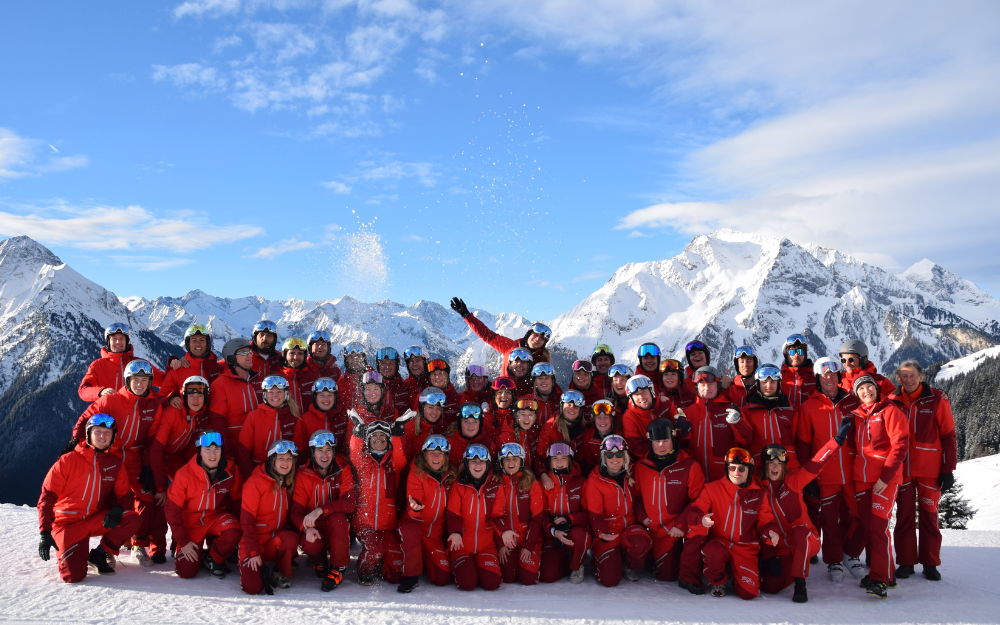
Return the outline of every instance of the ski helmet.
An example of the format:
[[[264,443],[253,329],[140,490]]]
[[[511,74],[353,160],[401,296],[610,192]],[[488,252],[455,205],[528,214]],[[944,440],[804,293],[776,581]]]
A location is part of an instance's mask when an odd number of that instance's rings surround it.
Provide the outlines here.
[[[126,365],[124,375],[124,382],[127,389],[132,390],[129,383],[131,378],[136,377],[148,377],[152,383],[152,378],[154,377],[152,365],[148,361],[141,359],[136,359],[131,361]],[[152,386],[145,392],[148,394]]]
[[[529,326],[523,338],[523,343],[527,346],[527,341],[531,334],[535,333],[539,335],[544,339],[544,343],[546,343],[550,340],[552,333],[551,328],[542,322],[536,321]]]
[[[252,331],[252,342],[256,345],[256,338],[259,333],[264,332],[273,334],[275,338],[275,342],[277,342],[278,334],[277,326],[273,321],[267,320],[261,320],[254,325]]]
[[[376,420],[367,426],[365,437],[365,447],[369,450],[371,450],[370,442],[372,437],[377,433],[381,433],[385,435],[388,441],[387,452],[392,449],[392,437],[390,424],[382,420]]]
[[[751,483],[754,470],[754,461],[752,456],[747,450],[740,447],[733,447],[727,453],[725,457],[726,474],[727,478],[731,480],[729,477],[729,467],[732,465],[741,465],[747,467],[747,478],[740,486],[745,486]]]
[[[114,442],[117,430],[117,426],[114,418],[110,415],[103,413],[97,413],[88,418],[85,428],[85,439],[88,445],[91,443],[90,438],[90,432],[93,427],[104,427],[110,429],[112,433],[112,438],[109,444],[109,448]]]
[[[603,344],[599,344],[594,349],[591,357],[591,361],[596,367],[596,358],[603,355],[609,356],[611,360],[611,365],[615,365],[615,356],[610,346]]]
[[[627,442],[623,437],[617,434],[609,434],[602,439],[600,446],[600,466],[606,469],[606,454],[623,454],[624,461],[623,470],[626,474],[628,472],[630,465]]]
[[[541,362],[534,365],[531,372],[531,378],[534,379],[545,376],[554,378],[555,376],[554,370],[551,364],[547,362]]]
[[[330,332],[323,330],[316,330],[309,334],[307,338],[307,351],[311,353],[312,345],[317,342],[325,342],[331,355],[332,355],[332,336]]]
[[[701,351],[705,354],[707,363],[711,363],[711,352],[709,347],[701,341],[693,340],[685,345],[685,356],[689,366],[693,366],[691,362],[690,353],[693,351]]]
[[[753,347],[749,345],[744,345],[734,349],[733,363],[735,371],[739,373],[739,359],[742,357],[751,357],[753,360],[754,373],[760,365],[757,355]]]
[[[478,362],[470,362],[465,369],[464,375],[466,384],[468,385],[469,377],[474,376],[483,377],[488,380],[489,374],[485,364]]]
[[[669,440],[673,441],[673,433],[674,425],[669,418],[658,418],[652,420],[647,426],[646,431],[647,439],[651,441],[664,440]]]
[[[815,362],[813,368],[814,375],[818,380],[825,372],[833,372],[837,373],[838,384],[842,378],[843,366],[837,359],[830,357],[822,357]]]
[[[202,386],[202,394],[205,398],[207,404],[210,386],[208,380],[201,376],[191,376],[186,378],[182,386],[182,391],[185,396],[189,395],[188,390],[188,385],[198,385]]]
[[[243,348],[251,348],[251,343],[242,337],[238,337],[229,340],[223,345],[222,352],[222,356],[225,362],[231,367],[236,366],[236,353]]]
[[[856,339],[851,339],[842,343],[838,351],[838,354],[853,354],[859,357],[860,364],[863,368],[867,364],[868,360],[869,352],[867,345],[862,340]]]
[[[403,353],[404,355],[404,361],[408,364],[411,358],[418,357],[423,358],[426,363],[429,359],[429,354],[423,346],[419,345],[413,345],[405,349]]]

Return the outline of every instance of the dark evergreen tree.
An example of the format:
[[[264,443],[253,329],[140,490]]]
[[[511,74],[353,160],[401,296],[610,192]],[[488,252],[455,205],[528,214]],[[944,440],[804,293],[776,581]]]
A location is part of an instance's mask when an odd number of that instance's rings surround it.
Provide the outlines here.
[[[941,496],[939,507],[939,522],[941,528],[956,529],[967,529],[967,524],[977,512],[970,504],[970,500],[962,497],[962,485],[957,479],[952,488]]]

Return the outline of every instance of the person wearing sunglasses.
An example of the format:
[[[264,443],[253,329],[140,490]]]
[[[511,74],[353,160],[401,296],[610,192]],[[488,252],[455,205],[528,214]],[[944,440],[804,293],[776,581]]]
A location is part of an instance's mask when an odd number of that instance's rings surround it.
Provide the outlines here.
[[[563,391],[556,381],[554,369],[550,363],[544,362],[535,364],[531,374],[533,394],[539,401],[539,424],[543,425],[556,417],[560,410],[560,401]]]
[[[241,502],[240,519],[242,530],[238,554],[242,590],[248,594],[273,594],[273,588],[287,588],[291,587],[292,561],[297,552],[299,534],[289,526],[289,511],[295,484],[298,450],[292,441],[279,439],[269,446],[265,462],[256,467],[244,483]]]
[[[627,389],[629,400],[629,405],[622,418],[622,425],[625,439],[628,443],[630,455],[633,461],[646,455],[650,449],[646,434],[649,423],[655,418],[654,413],[657,407],[657,401],[656,390],[650,378],[641,374],[630,377],[627,383]]]
[[[253,326],[251,334],[253,361],[252,369],[259,372],[262,377],[266,377],[274,373],[279,373],[281,368],[281,354],[278,348],[278,329],[276,324],[269,320],[260,320]]]
[[[44,561],[50,560],[52,547],[56,549],[59,577],[66,583],[79,582],[85,578],[89,569],[101,575],[115,575],[115,569],[112,565],[123,543],[139,529],[142,519],[133,511],[134,495],[122,455],[110,451],[116,437],[117,425],[111,414],[94,413],[85,422],[83,439],[60,456],[46,474],[37,506],[40,536],[38,555]],[[91,536],[102,538],[96,548],[90,549]]]
[[[375,575],[380,569],[383,579],[392,584],[399,584],[402,580],[403,555],[397,537],[397,490],[403,490],[406,477],[401,477],[407,462],[400,440],[393,435],[391,425],[383,420],[366,425],[359,421],[351,431],[350,456],[357,480],[357,507],[352,519],[351,528],[361,545],[362,550],[357,560],[357,572],[360,585],[369,586],[375,584]]]
[[[733,367],[737,373],[727,391],[727,396],[738,408],[742,408],[751,394],[757,390],[757,381],[754,375],[760,364],[754,348],[748,344],[734,348]]]
[[[585,428],[579,453],[576,457],[583,475],[588,477],[593,469],[600,465],[601,457],[601,442],[608,436],[614,434],[619,436],[623,434],[620,421],[614,413],[613,404],[608,400],[599,400],[590,407],[591,420]]]
[[[703,526],[687,527],[688,505],[699,497],[705,483],[704,474],[697,463],[686,450],[681,449],[673,434],[674,424],[667,418],[658,418],[649,423],[646,430],[648,452],[634,464],[636,499],[636,519],[649,530],[657,579],[669,582],[680,581],[679,585],[693,594],[703,594],[701,550],[707,534]]]
[[[493,440],[497,440],[506,423],[513,427],[514,415],[514,407],[517,389],[517,385],[513,378],[506,376],[500,376],[491,382],[490,387],[492,394],[489,404],[484,410],[484,432]]]
[[[222,349],[222,357],[227,366],[211,386],[211,394],[213,401],[212,410],[226,418],[227,426],[225,437],[230,450],[235,450],[244,423],[248,414],[258,407],[263,401],[263,393],[261,387],[262,376],[257,372],[252,370],[253,359],[251,345],[246,339],[236,338],[226,342]]]
[[[611,387],[605,399],[610,400],[614,408],[614,412],[616,417],[620,418],[628,408],[628,394],[626,388],[627,380],[633,376],[631,369],[627,366],[619,363],[612,366],[609,370],[609,374],[611,382]]]
[[[81,400],[90,403],[95,402],[100,397],[116,393],[124,384],[124,375],[125,367],[136,358],[130,339],[130,328],[123,323],[113,323],[104,330],[105,345],[101,348],[101,357],[91,362],[78,388],[78,394]],[[153,366],[154,376],[154,385],[162,384],[163,372]]]
[[[784,361],[781,367],[782,379],[782,391],[792,406],[798,409],[816,387],[816,381],[813,372],[813,362],[809,357],[807,339],[801,334],[793,334],[785,339],[782,350]]]
[[[693,404],[697,398],[696,393],[688,389],[684,382],[684,370],[680,362],[674,359],[662,359],[659,368],[659,378],[661,382],[657,404],[657,410],[658,416],[672,419],[676,413],[678,408],[684,409]]]
[[[798,426],[798,409],[792,405],[781,389],[782,371],[774,364],[763,364],[755,373],[758,389],[748,397],[747,402],[736,415],[730,415],[726,420],[733,426],[738,442],[756,456],[768,445],[773,444],[781,445],[787,449],[789,456],[788,460],[790,469],[798,468],[800,462],[794,448]]]
[[[525,451],[525,465],[531,468],[538,474],[545,471],[545,462],[544,457],[540,458],[537,452],[541,429],[538,417],[540,402],[532,396],[523,396],[515,403],[515,414],[513,422],[504,426],[499,438],[499,444],[516,443],[522,446]]]
[[[295,405],[300,415],[306,411],[312,403],[312,385],[319,376],[306,365],[307,352],[305,340],[299,337],[289,337],[282,343],[280,374],[289,382],[289,402]]]
[[[886,588],[895,584],[892,550],[892,538],[889,532],[889,518],[903,480],[904,466],[909,448],[909,425],[907,417],[896,403],[881,393],[877,380],[865,374],[854,381],[854,393],[862,403],[851,414],[854,424],[855,447],[857,452],[854,468],[859,518],[867,539],[866,552],[872,554],[869,575],[861,581],[868,593],[879,598],[887,598]]]
[[[860,377],[866,375],[875,380],[882,396],[889,397],[895,390],[895,385],[887,378],[878,373],[877,367],[869,359],[869,350],[866,344],[858,339],[851,339],[842,343],[838,351],[843,368],[841,386],[849,393],[853,392],[854,382]]]
[[[348,517],[354,513],[356,506],[355,482],[350,465],[345,458],[337,454],[337,439],[333,432],[321,429],[314,432],[308,440],[308,458],[306,464],[299,469],[295,479],[290,512],[291,523],[300,534],[300,546],[310,559],[317,577],[322,578],[321,590],[328,593],[340,585],[350,560],[350,537]]]
[[[465,390],[460,396],[460,403],[472,402],[481,405],[485,403],[488,404],[492,398],[493,392],[489,383],[489,374],[485,364],[478,362],[471,362],[466,367],[464,373],[464,382],[466,386]]]
[[[382,347],[376,353],[376,367],[383,379],[387,395],[387,403],[391,404],[400,416],[410,408],[419,392],[406,385],[400,374],[400,358],[397,350],[391,347]]]
[[[171,356],[168,360],[168,366],[157,394],[163,406],[169,405],[179,410],[183,409],[183,382],[194,375],[207,380],[209,384],[214,382],[225,367],[224,362],[220,362],[212,350],[212,340],[208,329],[203,325],[195,323],[188,327],[184,334],[185,355],[181,359]]]
[[[194,437],[195,453],[172,477],[167,493],[165,515],[177,548],[175,552],[175,571],[179,578],[194,578],[203,567],[216,579],[223,579],[227,573],[226,560],[236,551],[243,532],[240,520],[233,512],[241,509],[243,479],[225,454],[223,431],[205,428]],[[205,549],[206,538],[210,547]]]
[[[708,538],[702,550],[704,558],[704,576],[708,579],[713,597],[725,597],[729,571],[733,571],[733,581],[737,594],[744,600],[752,599],[760,593],[760,581],[758,564],[761,545],[766,540],[772,547],[778,544],[780,529],[775,520],[770,504],[759,483],[754,477],[754,462],[750,452],[735,446],[724,455],[725,473],[723,477],[708,482],[697,499],[689,506],[688,523],[692,527],[700,525],[708,529]]]
[[[865,568],[860,556],[865,547],[865,538],[858,519],[855,484],[853,474],[856,452],[852,443],[835,448],[833,457],[819,473],[820,514],[818,527],[822,532],[822,558],[827,567],[831,581],[843,582],[845,569],[856,579],[864,578]],[[817,381],[817,387],[800,409],[797,433],[797,454],[805,459],[814,456],[836,435],[844,416],[851,414],[860,404],[860,399],[839,387],[843,369],[839,359],[824,357],[814,362],[814,374]]]
[[[296,423],[293,440],[300,449],[307,449],[314,433],[318,431],[331,431],[336,441],[338,453],[346,454],[346,438],[349,420],[344,407],[339,403],[337,383],[331,378],[321,377],[314,381],[312,387],[311,404]],[[303,464],[310,458],[301,458]]]
[[[544,491],[547,512],[544,516],[542,530],[544,538],[541,555],[540,578],[543,583],[553,583],[569,575],[571,583],[578,584],[584,581],[583,561],[591,544],[589,514],[585,506],[584,495],[586,479],[580,472],[579,467],[573,460],[574,452],[568,443],[560,441],[551,444],[546,451],[548,469],[545,475],[553,482],[553,488]]]
[[[485,446],[475,444],[468,447],[463,456],[463,467],[448,496],[446,526],[449,558],[456,585],[460,590],[471,591],[478,586],[486,590],[496,590],[501,585],[502,579],[493,526],[491,522],[492,512],[501,483],[491,470],[491,453]]]
[[[930,388],[923,380],[923,369],[916,360],[905,360],[895,371],[901,385],[890,398],[900,406],[908,418],[909,428],[909,450],[904,470],[903,482],[899,490],[894,537],[898,566],[895,577],[904,579],[915,574],[914,564],[922,564],[924,577],[932,581],[939,581],[941,536],[938,517],[940,496],[953,488],[957,454],[955,426],[949,397],[942,391]],[[919,506],[919,551],[918,546],[917,511]]]
[[[421,391],[428,386],[427,377],[427,363],[430,359],[429,354],[424,346],[418,345],[414,345],[404,349],[403,354],[408,376],[404,381],[410,393],[411,401],[414,397],[418,396]]]
[[[623,577],[629,581],[638,581],[638,573],[643,567],[653,544],[646,528],[637,522],[635,509],[637,502],[633,478],[630,473],[630,463],[627,443],[623,437],[609,434],[601,443],[600,466],[590,473],[586,481],[584,495],[591,525],[594,574],[600,584],[606,587],[616,587]]]
[[[584,398],[587,406],[591,405],[596,401],[604,399],[610,388],[610,380],[606,375],[596,376],[596,371],[593,364],[586,360],[576,360],[572,366],[572,376],[568,388],[580,392]]]
[[[162,504],[157,504],[155,476],[149,463],[151,448],[162,419],[162,408],[153,390],[154,368],[146,360],[134,359],[125,366],[123,387],[116,393],[103,396],[89,406],[79,418],[73,431],[73,438],[78,441],[85,440],[87,420],[94,414],[103,413],[115,418],[118,433],[109,452],[121,455],[133,486],[135,497],[135,511],[141,516],[142,524],[133,543],[136,548],[132,555],[134,561],[144,566],[166,563],[166,544],[154,544],[150,550],[150,542],[154,524],[158,517],[162,517]]]
[[[268,457],[268,451],[274,442],[280,440],[294,440],[295,430],[299,417],[296,406],[289,402],[289,386],[287,381],[282,375],[271,375],[264,379],[261,385],[264,396],[264,402],[248,414],[240,433],[236,448],[236,461],[243,477],[247,480],[255,468],[264,463]]]
[[[568,444],[575,454],[582,445],[586,426],[584,417],[586,402],[582,393],[572,390],[561,394],[558,416],[542,425],[536,449],[537,457],[546,457],[551,445],[558,442]],[[555,484],[546,471],[540,474],[540,480],[544,489],[548,492],[554,488]]]
[[[608,377],[610,367],[615,364],[615,357],[612,348],[605,344],[599,344],[594,349],[590,360],[594,367],[595,371],[595,377]]]
[[[733,403],[721,392],[718,374],[714,367],[706,366],[694,371],[693,380],[697,393],[697,399],[689,408],[679,410],[674,420],[679,432],[678,438],[684,441],[705,474],[708,481],[713,481],[725,477],[725,456],[729,449],[735,446],[737,441],[735,427],[727,419],[740,414]]]
[[[525,449],[517,443],[505,443],[498,453],[500,487],[491,512],[491,522],[498,536],[498,553],[502,578],[505,583],[519,582],[524,585],[534,585],[539,581],[542,544],[542,527],[545,510],[545,498],[542,487],[535,477],[535,473],[527,466]]]
[[[339,383],[342,373],[332,349],[332,334],[325,330],[316,330],[307,336],[307,365],[317,377],[328,377]]]
[[[488,434],[484,426],[484,422],[487,413],[484,413],[481,406],[472,402],[466,402],[460,406],[458,421],[449,426],[446,435],[450,446],[449,459],[450,464],[455,467],[460,467],[466,449],[471,445],[478,444],[485,446],[493,453],[496,443],[496,439]]]
[[[852,434],[853,418],[845,415],[839,425],[837,433],[812,457],[808,459],[797,469],[790,469],[788,451],[780,444],[768,444],[760,454],[762,485],[779,529],[779,541],[774,546],[765,542],[761,547],[760,558],[764,565],[761,571],[761,590],[766,593],[776,594],[794,583],[793,602],[804,603],[808,601],[806,581],[809,575],[810,560],[820,552],[820,536],[810,518],[803,495],[806,486],[816,478],[827,463],[835,459],[835,454]]]
[[[499,334],[490,329],[474,315],[470,311],[462,299],[456,297],[451,300],[451,308],[461,316],[476,335],[488,345],[500,353],[502,357],[502,368],[501,375],[511,375],[509,368],[509,358],[512,351],[517,348],[523,348],[528,350],[530,356],[529,367],[540,362],[551,362],[551,356],[546,346],[552,335],[552,330],[546,324],[536,321],[529,326],[522,338],[518,339],[512,339]]]
[[[354,408],[360,402],[361,388],[361,379],[365,372],[370,369],[364,344],[357,342],[352,342],[345,345],[342,352],[342,360],[344,364],[344,370],[341,378],[338,382],[338,389],[340,393],[340,400],[347,409]]]

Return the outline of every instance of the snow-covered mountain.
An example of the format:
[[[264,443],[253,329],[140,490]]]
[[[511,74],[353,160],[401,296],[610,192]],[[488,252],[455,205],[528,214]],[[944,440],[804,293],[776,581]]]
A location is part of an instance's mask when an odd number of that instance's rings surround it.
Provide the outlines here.
[[[1000,302],[963,279],[924,259],[900,274],[891,273],[834,250],[728,230],[695,237],[682,253],[670,260],[624,265],[602,287],[552,323],[555,340],[581,354],[589,353],[595,344],[608,343],[624,361],[635,365],[637,345],[652,340],[665,352],[682,359],[685,344],[696,337],[711,347],[714,361],[727,368],[733,348],[746,343],[757,347],[763,361],[780,362],[782,342],[792,332],[809,336],[812,357],[832,354],[845,339],[860,338],[869,345],[871,359],[883,369],[890,369],[906,358],[915,357],[926,363],[953,359],[1000,342]]]

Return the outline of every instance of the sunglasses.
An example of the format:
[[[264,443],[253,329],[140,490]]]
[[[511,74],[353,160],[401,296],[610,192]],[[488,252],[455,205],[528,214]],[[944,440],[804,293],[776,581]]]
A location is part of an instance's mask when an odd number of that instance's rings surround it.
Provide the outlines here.
[[[619,451],[615,452],[607,451],[603,453],[606,458],[622,458],[626,455],[624,451]]]
[[[738,464],[734,464],[729,466],[728,470],[732,473],[740,473],[748,471],[748,466]]]
[[[844,363],[848,363],[859,362],[859,358],[852,356],[850,356],[845,358],[843,357],[841,358],[841,362]]]

